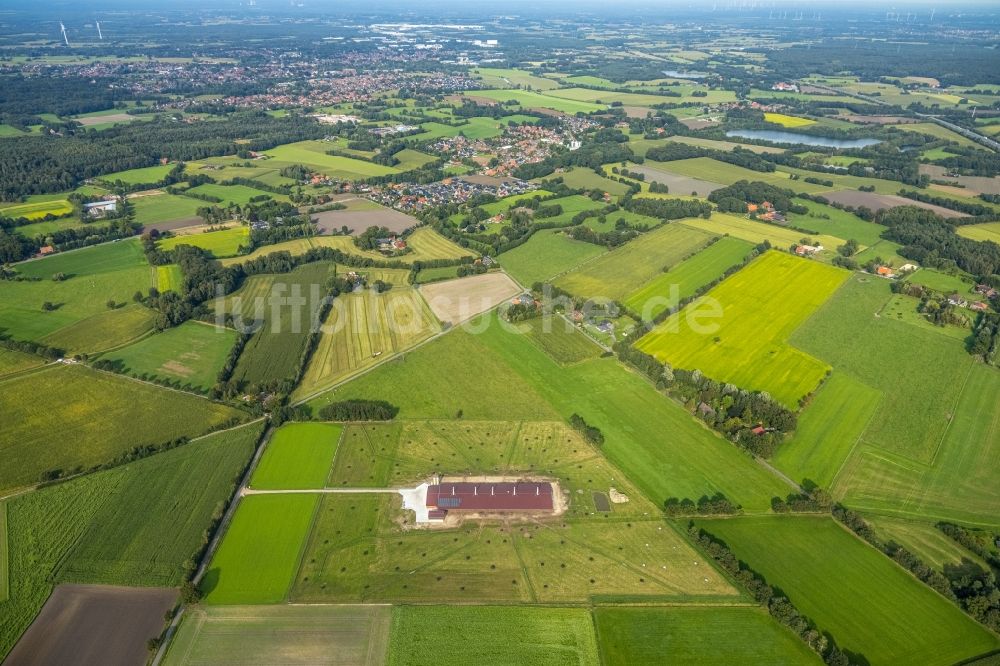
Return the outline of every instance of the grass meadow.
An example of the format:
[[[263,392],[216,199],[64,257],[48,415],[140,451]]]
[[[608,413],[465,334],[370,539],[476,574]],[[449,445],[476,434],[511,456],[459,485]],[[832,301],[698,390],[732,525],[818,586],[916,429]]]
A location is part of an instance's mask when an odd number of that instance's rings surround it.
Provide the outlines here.
[[[721,277],[727,269],[742,262],[748,255],[754,246],[747,242],[734,237],[724,237],[665,271],[628,296],[624,304],[633,311],[644,315],[648,312],[648,318],[652,318],[664,311],[676,307],[681,299],[688,298],[705,285]],[[676,284],[676,296],[670,289]]]
[[[214,258],[225,258],[234,256],[238,253],[240,246],[245,244],[249,241],[250,229],[241,225],[221,230],[192,234],[178,235],[159,241],[158,246],[161,250],[168,251],[180,245],[189,245],[203,249],[211,253]]]
[[[270,439],[251,479],[250,487],[257,489],[298,489],[321,488],[325,485],[343,429],[341,425],[321,423],[287,423],[278,429]]]
[[[106,304],[113,299],[117,304],[130,303],[134,292],[148,289],[150,272],[138,240],[127,240],[72,251],[37,260],[20,263],[16,266],[19,274],[39,280],[0,281],[0,331],[16,339],[42,340],[57,346],[67,346],[70,351],[89,352],[103,350],[132,339],[152,328],[152,317],[141,317],[132,306],[110,310]],[[56,309],[46,312],[42,310],[42,304],[47,301],[54,305]],[[67,277],[61,281],[52,280],[52,276],[61,273]],[[91,323],[81,323],[92,318]]]
[[[880,235],[886,228],[875,223],[865,221],[853,214],[833,207],[804,199],[796,199],[794,204],[804,206],[810,211],[805,215],[791,215],[791,222],[796,226],[816,231],[821,234],[846,240],[853,239],[863,246],[872,246],[880,241]],[[836,247],[828,247],[832,250]]]
[[[0,384],[0,410],[5,416],[0,438],[0,451],[6,463],[0,468],[0,490],[37,482],[44,471],[57,469],[66,472],[107,462],[134,447],[146,444],[160,444],[183,435],[194,436],[241,415],[238,411],[197,397],[78,366],[52,366],[39,371],[13,377]]]
[[[388,666],[416,666],[432,663],[442,666],[456,666],[477,662],[500,664],[531,664],[541,666],[591,665],[599,663],[598,649],[590,613],[582,608],[467,607],[433,606],[404,606],[393,609]]]
[[[729,185],[741,180],[758,181],[804,193],[813,194],[831,189],[830,188],[805,182],[801,180],[791,181],[787,172],[779,171],[766,173],[755,171],[707,157],[699,157],[672,161],[658,164],[662,168],[681,175],[706,181]]]
[[[979,224],[958,226],[956,230],[959,235],[977,241],[991,241],[1000,245],[1000,222],[991,222]]]
[[[536,282],[542,282],[573,269],[585,262],[606,252],[603,247],[570,238],[557,229],[545,229],[537,232],[526,242],[500,255],[498,259],[504,270],[522,284],[529,287]]]
[[[0,503],[0,513],[6,508],[10,538],[10,599],[0,602],[0,655],[5,655],[41,608],[56,583],[82,581],[125,585],[172,586],[180,584],[186,561],[194,555],[213,516],[228,497],[243,466],[247,464],[261,430],[259,425],[217,434],[182,447],[119,467],[62,483]]]
[[[588,113],[606,108],[606,105],[556,97],[545,94],[523,90],[498,89],[500,90],[475,90],[465,91],[462,95],[474,98],[484,98],[503,103],[514,99],[522,108],[543,108],[570,114],[574,114],[578,112]]]
[[[731,382],[743,388],[767,392],[787,406],[795,408],[799,399],[814,390],[829,369],[828,365],[787,344],[791,333],[827,300],[850,275],[845,271],[783,253],[771,251],[761,256],[748,266],[725,280],[703,297],[669,318],[636,343],[637,348],[679,368],[696,369],[719,381]],[[707,328],[703,333],[696,330],[696,326]],[[699,312],[708,313],[703,319],[697,316]]]
[[[460,410],[466,419],[502,419],[548,420],[568,417],[575,412],[603,431],[606,441],[601,452],[658,505],[671,496],[696,498],[721,491],[750,511],[767,511],[772,496],[788,494],[786,486],[734,447],[691,418],[685,410],[667,400],[639,376],[610,358],[590,360],[562,367],[529,337],[504,331],[489,314],[473,322],[482,332],[476,335],[459,329],[316,399],[309,403],[315,408],[330,401],[349,398],[390,399],[401,408],[402,418],[451,418]]]
[[[388,175],[401,172],[398,169],[348,157],[329,155],[325,154],[332,146],[321,141],[304,141],[282,145],[264,152],[270,159],[266,166],[282,166],[300,164],[333,178],[356,179]]]
[[[875,315],[892,294],[886,281],[856,275],[793,335],[791,343],[883,394],[880,403],[866,425],[863,418],[846,411],[841,417],[850,417],[862,437],[834,485],[835,494],[858,509],[928,520],[950,519],[981,525],[998,525],[995,507],[1000,497],[990,480],[998,471],[1000,407],[994,397],[1000,389],[1000,372],[987,366],[976,365],[964,350],[961,340],[907,322]]]
[[[179,629],[166,654],[164,662],[167,666],[192,666],[211,663],[252,663],[269,664],[288,663],[329,664],[333,666],[381,666],[386,658],[392,609],[384,606],[257,606],[204,606],[187,609]]]
[[[296,389],[295,396],[309,395],[344,380],[373,365],[409,348],[431,336],[439,330],[438,324],[421,296],[413,288],[395,287],[379,294],[369,290],[362,293],[343,295],[335,301],[323,326],[323,332],[309,362],[301,382]]]
[[[162,193],[153,195],[146,195],[129,199],[134,211],[135,221],[147,225],[181,219],[190,219],[201,221],[197,216],[197,209],[212,205],[208,202],[175,194]]]
[[[392,488],[412,485],[437,473],[448,475],[495,474],[555,477],[572,498],[564,516],[512,531],[501,524],[469,524],[446,530],[410,530],[398,524],[400,500],[394,493],[324,495],[291,597],[292,601],[388,601],[473,600],[555,602],[586,600],[590,595],[680,599],[733,597],[736,593],[722,578],[693,564],[694,554],[675,532],[658,519],[656,508],[576,433],[560,422],[481,422],[463,421],[406,421],[396,424],[347,426],[328,484],[334,487]],[[598,512],[592,493],[606,493],[612,485],[631,499],[606,513]]]
[[[607,666],[652,666],[665,663],[707,664],[821,664],[822,660],[790,631],[779,624],[762,608],[731,606],[674,606],[631,608],[598,607],[593,611],[603,663]]]
[[[0,349],[0,378],[10,374],[16,373],[42,365],[45,361],[40,357],[20,352],[4,349]]]
[[[587,263],[555,280],[555,285],[581,298],[605,298],[615,300],[623,300],[635,290],[654,278],[666,267],[674,265],[696,252],[707,244],[711,238],[708,233],[676,224],[671,223],[639,237],[630,242]]]
[[[862,654],[872,665],[905,663],[954,664],[1000,647],[1000,640],[953,605],[881,553],[863,542],[829,517],[774,516],[697,521],[702,528],[726,542],[735,555],[764,577],[770,584],[778,586],[801,612],[809,617],[824,631],[830,632],[842,649]]]
[[[158,182],[164,179],[175,166],[171,164],[167,164],[116,172],[102,176],[99,180],[112,184],[120,181],[128,185],[141,184],[149,184]]]
[[[881,392],[838,370],[834,370],[799,417],[797,429],[792,437],[778,448],[771,462],[797,482],[810,481],[826,489],[831,488],[838,472],[859,441],[877,409],[882,398]]]
[[[231,329],[213,326],[194,321],[188,321],[180,325],[149,336],[131,345],[106,354],[102,358],[121,362],[125,370],[134,376],[149,376],[190,386],[196,390],[207,391],[216,383],[217,376],[237,338],[236,332]]]

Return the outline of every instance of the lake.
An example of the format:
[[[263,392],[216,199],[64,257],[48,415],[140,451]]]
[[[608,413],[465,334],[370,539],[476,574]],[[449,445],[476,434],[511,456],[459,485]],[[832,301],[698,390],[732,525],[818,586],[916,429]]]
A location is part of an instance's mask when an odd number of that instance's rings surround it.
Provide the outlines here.
[[[726,132],[726,137],[732,137],[764,140],[776,143],[797,144],[843,149],[844,148],[861,148],[877,144],[882,141],[875,139],[853,139],[847,140],[776,130],[731,130]]]

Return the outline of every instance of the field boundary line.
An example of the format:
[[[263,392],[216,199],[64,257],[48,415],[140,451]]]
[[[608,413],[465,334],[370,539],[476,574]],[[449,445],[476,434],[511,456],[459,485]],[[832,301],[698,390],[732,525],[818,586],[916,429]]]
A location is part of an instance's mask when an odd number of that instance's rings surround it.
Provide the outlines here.
[[[5,601],[9,598],[9,549],[8,510],[6,502],[0,502],[0,602]]]
[[[287,587],[282,598],[285,604],[289,601],[296,584],[299,575],[306,555],[312,542],[311,538],[314,532],[318,518],[321,513],[321,509],[323,502],[323,497],[319,496],[315,498],[313,514],[311,517],[306,537],[302,539],[299,550],[295,560],[295,568]]]
[[[956,394],[949,414],[949,418],[946,426],[940,437],[933,454],[928,464],[929,468],[934,468],[942,447],[955,419],[955,415],[962,398],[965,393],[975,365],[975,360],[969,364],[968,371],[960,389]]]
[[[885,400],[885,391],[879,391],[880,396],[878,403],[866,422],[864,427],[856,439],[849,451],[831,479],[829,491],[833,491],[837,484],[843,471],[853,457],[858,446],[864,438],[872,422],[881,409]]]

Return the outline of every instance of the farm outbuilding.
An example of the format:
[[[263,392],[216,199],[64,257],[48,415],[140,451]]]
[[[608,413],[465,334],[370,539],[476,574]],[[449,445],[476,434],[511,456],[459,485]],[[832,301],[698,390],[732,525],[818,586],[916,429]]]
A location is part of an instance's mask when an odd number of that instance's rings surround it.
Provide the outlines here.
[[[554,511],[553,484],[544,482],[448,482],[429,486],[426,495],[426,505],[435,516],[443,516],[441,512],[456,511],[479,512],[538,511]]]

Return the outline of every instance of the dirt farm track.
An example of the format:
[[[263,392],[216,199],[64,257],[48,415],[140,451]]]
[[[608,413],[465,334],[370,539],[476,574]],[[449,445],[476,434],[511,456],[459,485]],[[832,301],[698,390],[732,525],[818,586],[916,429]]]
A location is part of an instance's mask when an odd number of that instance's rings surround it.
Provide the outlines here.
[[[177,590],[164,588],[137,588],[91,585],[67,585],[57,587],[38,616],[3,663],[7,666],[58,664],[62,666],[84,665],[119,666],[141,666],[148,659],[147,641],[160,634],[165,613],[175,605]]]

